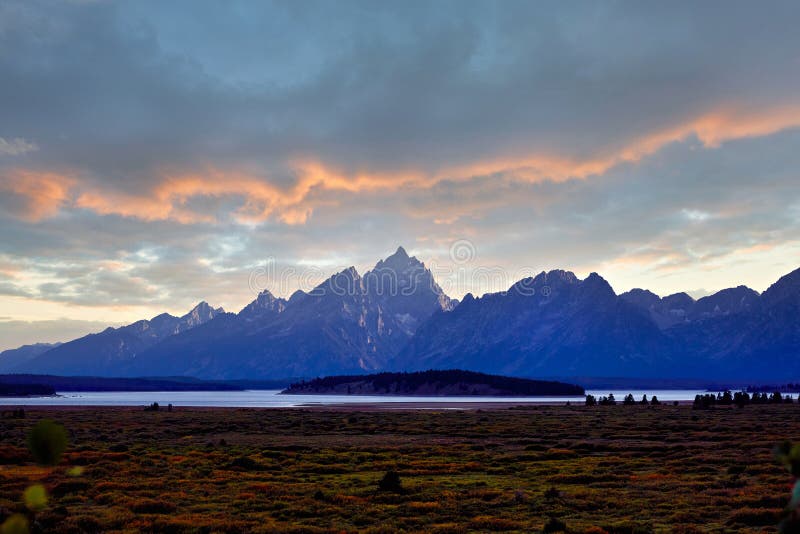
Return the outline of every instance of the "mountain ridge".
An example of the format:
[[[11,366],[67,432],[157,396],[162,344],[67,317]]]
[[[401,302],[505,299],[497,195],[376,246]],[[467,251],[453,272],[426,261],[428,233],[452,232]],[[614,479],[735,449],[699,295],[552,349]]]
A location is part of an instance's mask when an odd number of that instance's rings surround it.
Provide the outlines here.
[[[166,314],[118,328],[111,328],[49,349],[24,360],[14,371],[113,376],[192,376],[209,379],[308,377],[394,370],[408,371],[442,367],[525,376],[604,376],[706,378],[796,378],[800,371],[798,349],[800,338],[800,268],[783,276],[761,295],[745,286],[730,287],[696,300],[683,292],[662,297],[640,288],[617,294],[606,280],[594,271],[581,281],[572,271],[556,269],[521,279],[506,290],[476,297],[469,293],[459,302],[447,296],[424,263],[400,248],[362,275],[352,266],[334,274],[309,292],[297,291],[287,300],[264,290],[236,314],[213,308],[203,301],[181,318]],[[0,369],[8,370],[9,357],[0,352]]]

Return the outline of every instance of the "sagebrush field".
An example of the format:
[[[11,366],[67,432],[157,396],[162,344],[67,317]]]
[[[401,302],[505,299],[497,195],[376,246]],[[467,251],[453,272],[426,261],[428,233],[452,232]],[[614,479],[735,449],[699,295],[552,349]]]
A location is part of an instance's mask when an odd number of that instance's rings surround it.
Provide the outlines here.
[[[774,459],[772,449],[778,442],[800,436],[800,408],[795,404],[694,410],[689,406],[530,407],[467,411],[351,411],[347,409],[176,409],[172,412],[122,408],[27,409],[23,419],[5,414],[0,423],[0,523],[13,512],[26,512],[21,497],[26,487],[38,481],[49,491],[48,506],[31,518],[33,532],[423,532],[550,531],[627,533],[632,532],[773,532],[791,492],[791,478]],[[70,444],[59,465],[53,468],[35,466],[25,441],[29,430],[44,417],[65,425]],[[379,490],[379,483],[390,470],[399,474],[399,487],[393,477]]]

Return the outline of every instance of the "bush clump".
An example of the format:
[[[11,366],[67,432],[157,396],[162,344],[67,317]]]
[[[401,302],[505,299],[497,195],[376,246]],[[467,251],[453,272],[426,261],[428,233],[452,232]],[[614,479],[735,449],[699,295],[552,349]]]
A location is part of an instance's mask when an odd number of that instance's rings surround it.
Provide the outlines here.
[[[546,534],[550,533],[565,532],[567,531],[567,527],[566,523],[554,517],[550,517],[548,521],[544,526],[542,532]]]
[[[398,473],[394,469],[386,472],[382,479],[378,483],[378,491],[400,493],[404,492],[401,479]]]

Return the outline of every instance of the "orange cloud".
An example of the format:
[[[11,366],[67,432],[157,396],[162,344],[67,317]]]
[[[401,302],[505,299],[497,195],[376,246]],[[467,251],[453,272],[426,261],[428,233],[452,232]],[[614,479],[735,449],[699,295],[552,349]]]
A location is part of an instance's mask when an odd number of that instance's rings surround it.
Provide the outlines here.
[[[85,185],[79,189],[74,206],[106,215],[111,214],[148,220],[173,220],[181,223],[214,222],[217,214],[200,212],[191,208],[191,200],[198,198],[238,198],[239,204],[233,215],[238,222],[249,224],[274,219],[289,224],[304,224],[316,206],[333,200],[321,194],[327,191],[351,193],[394,191],[409,188],[425,189],[445,180],[464,181],[480,176],[503,174],[508,178],[531,182],[582,179],[601,174],[620,164],[637,162],[670,144],[695,137],[706,147],[713,148],[726,141],[767,135],[800,126],[800,108],[790,107],[753,111],[722,107],[714,111],[632,140],[621,147],[588,158],[572,158],[551,154],[524,154],[500,157],[480,157],[469,163],[461,162],[430,172],[415,169],[392,172],[367,170],[342,171],[311,157],[294,159],[288,163],[296,178],[292,185],[283,187],[270,182],[269,177],[233,170],[225,171],[211,167],[198,172],[162,171],[160,182],[150,190],[137,195]],[[17,171],[1,179],[0,190],[8,190],[26,199],[22,217],[33,221],[54,215],[66,201],[74,181],[58,174]]]
[[[201,173],[165,174],[161,183],[144,195],[136,195],[98,190],[85,192],[79,195],[74,204],[78,207],[91,210],[104,215],[113,214],[147,220],[173,220],[183,223],[212,222],[216,220],[214,215],[198,212],[189,208],[188,203],[194,198],[223,198],[232,197],[241,199],[241,205],[234,215],[242,222],[260,221],[272,216],[291,224],[305,223],[309,211],[301,206],[310,188],[303,182],[284,190],[259,177],[237,172],[225,172],[210,167]]]
[[[427,187],[444,180],[468,180],[474,177],[496,174],[510,174],[516,179],[530,182],[547,181],[561,182],[570,179],[584,179],[593,175],[600,175],[620,164],[637,162],[670,144],[696,137],[705,147],[715,148],[727,141],[768,135],[792,128],[800,127],[800,107],[783,107],[770,110],[745,111],[730,107],[716,110],[680,124],[659,130],[631,141],[621,147],[597,156],[585,158],[572,158],[551,154],[524,154],[500,157],[482,157],[474,161],[447,166],[433,173],[410,171],[398,173],[376,173],[360,172],[347,175],[317,161],[309,160],[294,163],[312,182],[318,182],[327,188],[355,192],[378,189],[399,189],[405,186]]]
[[[12,194],[14,198],[11,207],[13,213],[23,220],[34,222],[53,216],[58,212],[61,206],[67,202],[70,189],[74,183],[73,179],[61,174],[46,172],[38,172],[20,169],[15,169],[0,175],[0,191]]]
[[[631,141],[622,147],[601,156],[584,159],[574,159],[542,154],[538,155],[479,160],[475,163],[447,168],[439,173],[439,178],[461,179],[482,175],[512,172],[516,178],[532,182],[545,180],[560,181],[575,178],[580,179],[602,174],[619,164],[636,162],[655,153],[671,143],[683,141],[695,136],[708,148],[716,148],[726,141],[770,135],[787,129],[800,127],[800,107],[781,107],[770,110],[744,111],[730,107],[716,110],[680,124],[657,131]]]
[[[104,215],[113,214],[147,220],[173,220],[183,223],[214,222],[215,216],[190,210],[187,204],[194,198],[240,198],[241,204],[233,215],[241,223],[257,223],[272,217],[287,224],[304,224],[311,214],[314,204],[310,199],[313,189],[318,188],[356,193],[364,190],[393,188],[406,179],[399,175],[361,174],[350,176],[336,172],[312,161],[296,161],[294,165],[297,178],[293,186],[282,188],[272,183],[266,178],[238,171],[225,171],[209,167],[202,172],[186,173],[164,173],[163,179],[155,188],[143,195],[137,195],[101,190],[85,191],[78,196],[75,202],[76,207],[91,210]],[[412,176],[415,181],[421,180],[422,174]]]

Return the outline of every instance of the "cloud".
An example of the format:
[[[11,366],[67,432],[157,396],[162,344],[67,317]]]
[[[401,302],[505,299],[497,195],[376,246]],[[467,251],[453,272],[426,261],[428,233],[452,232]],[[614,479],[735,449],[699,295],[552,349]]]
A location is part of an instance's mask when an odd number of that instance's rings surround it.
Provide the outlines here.
[[[7,298],[0,314],[20,316],[10,298],[41,304],[43,309],[109,316],[110,310],[131,309],[130,315],[184,310],[202,298],[235,311],[253,296],[248,284],[249,272],[271,258],[285,270],[318,266],[321,273],[354,264],[363,270],[401,244],[431,264],[446,265],[451,242],[469,238],[478,248],[474,266],[498,266],[511,273],[557,267],[601,271],[618,289],[640,284],[660,292],[746,282],[761,289],[779,272],[791,270],[794,237],[800,229],[796,197],[800,116],[796,2],[774,2],[767,10],[749,3],[644,5],[636,1],[587,5],[558,2],[455,2],[383,4],[356,1],[303,3],[265,2],[224,9],[214,2],[52,3],[33,0],[0,3],[0,225],[0,273]],[[486,290],[453,283],[453,293]]]
[[[38,150],[38,147],[34,144],[27,141],[21,138],[15,138],[8,140],[0,136],[0,156],[6,155],[7,156],[15,156]]]
[[[0,193],[4,193],[0,199],[0,208],[26,221],[35,222],[47,217],[55,216],[68,199],[69,189],[73,182],[70,178],[60,174],[48,172],[39,172],[22,169],[12,169],[5,171],[0,170]]]
[[[215,222],[219,214],[192,210],[186,206],[194,197],[237,198],[239,203],[233,210],[234,220],[246,224],[273,219],[288,224],[305,224],[313,209],[312,192],[317,188],[354,194],[381,189],[392,191],[409,187],[428,189],[443,181],[463,181],[486,175],[504,175],[523,182],[562,181],[604,174],[618,165],[637,162],[670,144],[696,138],[704,147],[713,149],[728,141],[769,135],[800,126],[800,108],[780,108],[748,112],[727,110],[709,113],[678,126],[650,134],[623,147],[615,153],[589,160],[570,160],[557,156],[520,156],[516,158],[479,160],[470,164],[457,164],[430,175],[419,169],[402,172],[358,172],[349,175],[316,161],[298,160],[289,163],[296,180],[293,185],[283,188],[271,183],[269,179],[237,171],[225,171],[211,167],[195,173],[158,172],[161,182],[144,194],[132,194],[88,186],[76,196],[73,206],[103,215],[112,214],[149,220],[173,220],[180,223]],[[23,218],[34,221],[55,214],[66,199],[68,188],[74,182],[58,175],[17,171],[6,182],[7,189],[26,198],[27,205],[18,214]]]

